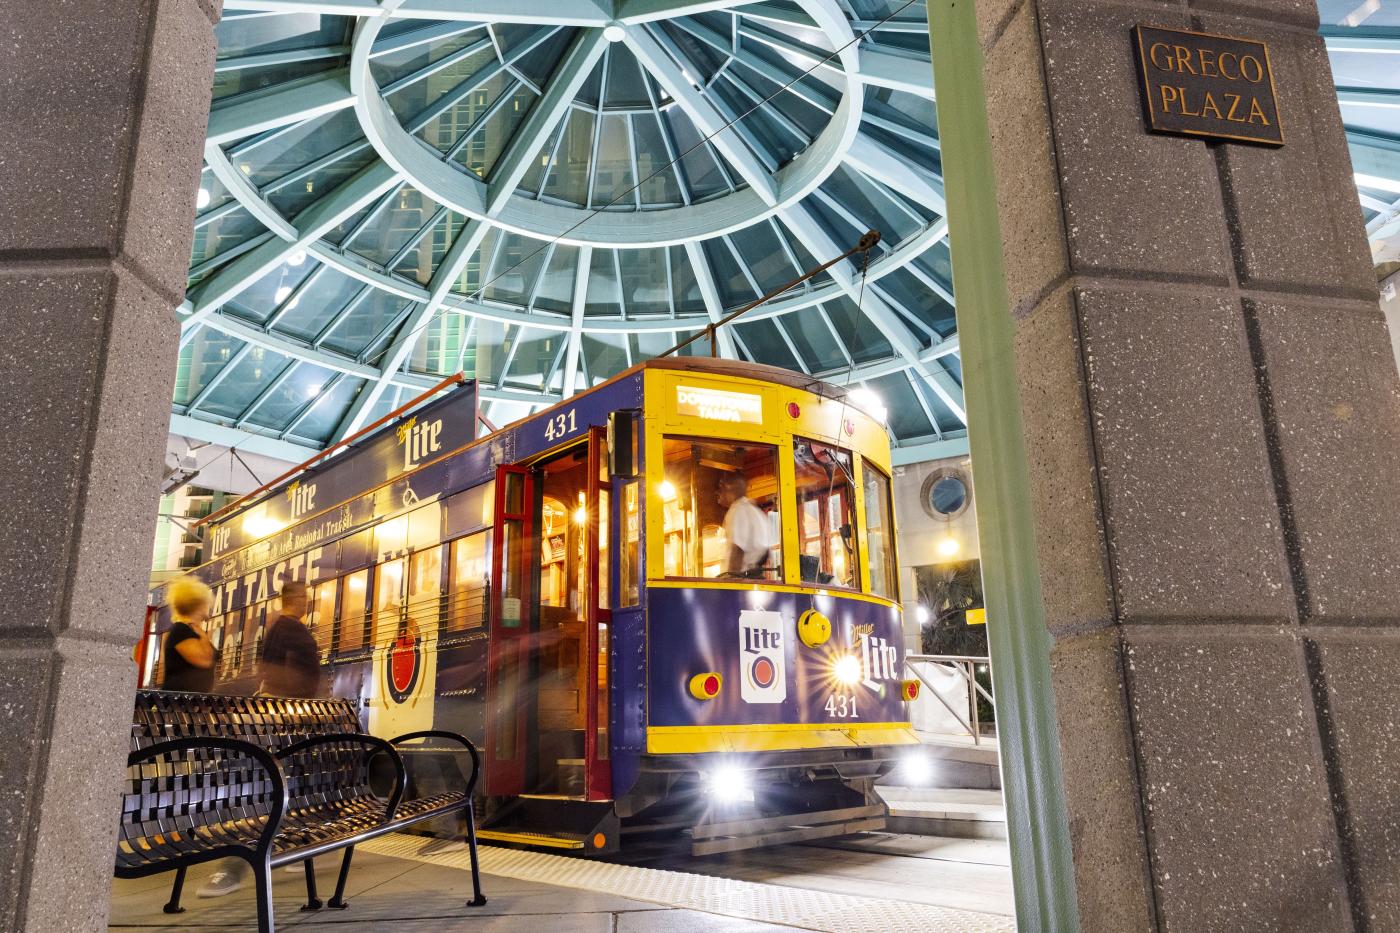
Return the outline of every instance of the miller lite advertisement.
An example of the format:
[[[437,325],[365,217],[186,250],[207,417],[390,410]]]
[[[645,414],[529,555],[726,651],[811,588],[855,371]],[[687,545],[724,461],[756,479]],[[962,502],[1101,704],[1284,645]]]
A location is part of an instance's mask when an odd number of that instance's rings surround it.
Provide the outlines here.
[[[397,423],[394,430],[373,434],[298,475],[296,479],[267,493],[256,504],[251,503],[211,526],[211,557],[216,558],[268,535],[267,529],[277,531],[310,516],[323,513],[397,477],[470,444],[476,436],[478,398],[475,380],[425,404]],[[253,516],[258,520],[251,529],[247,517]]]
[[[739,617],[740,640],[741,696],[745,703],[781,703],[786,699],[787,693],[783,619],[779,612],[758,610],[743,610]]]

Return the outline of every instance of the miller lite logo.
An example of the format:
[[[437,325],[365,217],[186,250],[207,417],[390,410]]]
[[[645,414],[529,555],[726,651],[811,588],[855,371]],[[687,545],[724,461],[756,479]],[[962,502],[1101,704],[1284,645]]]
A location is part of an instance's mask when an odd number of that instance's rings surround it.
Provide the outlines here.
[[[228,525],[222,525],[215,528],[212,533],[211,539],[212,554],[218,554],[226,550],[229,544],[232,530],[232,527]]]
[[[786,672],[782,618],[778,612],[758,610],[743,610],[739,618],[740,638],[741,698],[748,703],[782,703],[786,698]]]
[[[900,676],[898,649],[886,639],[874,634],[874,626],[868,624],[853,626],[853,634],[858,642],[863,684],[874,690],[880,681],[898,680]]]
[[[317,491],[317,487],[315,483],[307,484],[297,481],[286,490],[286,494],[290,503],[292,519],[301,516],[315,507],[315,499]]]
[[[397,430],[398,441],[402,445],[404,454],[403,469],[408,470],[433,453],[440,451],[442,447],[440,437],[443,427],[442,419],[419,424],[416,416],[400,424]]]
[[[401,625],[399,633],[389,648],[384,671],[387,693],[397,704],[403,704],[413,699],[420,679],[422,664],[422,649],[416,623],[410,620]]]

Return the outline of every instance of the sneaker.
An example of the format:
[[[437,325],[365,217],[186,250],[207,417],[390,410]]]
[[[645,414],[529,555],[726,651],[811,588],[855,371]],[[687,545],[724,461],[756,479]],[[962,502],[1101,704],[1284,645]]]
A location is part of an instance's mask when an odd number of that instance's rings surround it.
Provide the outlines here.
[[[220,869],[213,874],[206,883],[197,890],[196,895],[201,898],[211,898],[225,896],[244,888],[246,873],[227,869]]]

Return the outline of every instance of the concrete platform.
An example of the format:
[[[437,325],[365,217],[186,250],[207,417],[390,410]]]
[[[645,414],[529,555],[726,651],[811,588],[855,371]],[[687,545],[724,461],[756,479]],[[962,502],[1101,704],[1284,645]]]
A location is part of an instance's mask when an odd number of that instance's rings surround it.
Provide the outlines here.
[[[279,929],[324,927],[328,933],[361,933],[389,929],[397,931],[487,931],[497,933],[717,933],[800,929],[852,933],[904,931],[923,933],[1011,933],[1015,924],[1008,915],[670,871],[487,847],[483,847],[483,887],[489,903],[480,909],[465,906],[471,887],[465,850],[428,852],[421,837],[390,836],[357,849],[344,911],[299,912],[305,893],[303,877],[282,870],[274,873],[275,912]],[[213,868],[191,871],[183,915],[161,913],[173,874],[132,881],[113,881],[111,930],[254,930],[256,913],[250,888],[218,900],[200,900],[192,894]],[[332,879],[334,859],[318,861],[323,891]]]
[[[889,828],[895,832],[989,840],[1006,840],[1007,836],[1005,808],[1001,791],[959,788],[910,787],[882,784],[877,790],[890,809]]]

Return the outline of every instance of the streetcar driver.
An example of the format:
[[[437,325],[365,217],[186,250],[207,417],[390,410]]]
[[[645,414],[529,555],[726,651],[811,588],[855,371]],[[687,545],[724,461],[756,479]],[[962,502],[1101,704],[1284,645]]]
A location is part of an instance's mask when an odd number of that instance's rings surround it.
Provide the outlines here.
[[[748,481],[741,473],[725,474],[719,481],[717,495],[718,503],[727,509],[723,526],[729,545],[727,575],[757,578],[762,577],[774,542],[767,514],[746,496]]]

